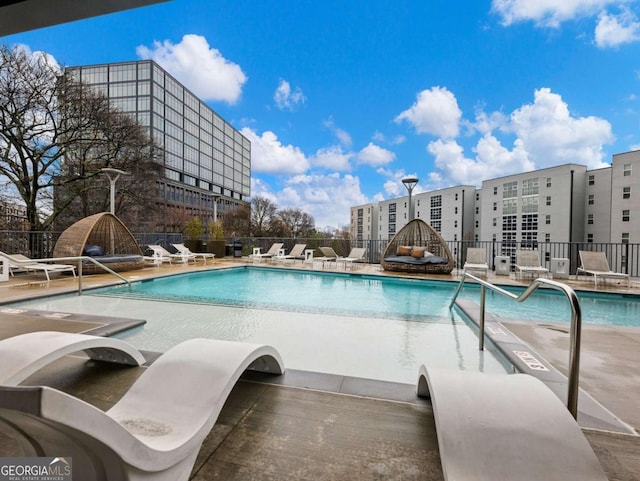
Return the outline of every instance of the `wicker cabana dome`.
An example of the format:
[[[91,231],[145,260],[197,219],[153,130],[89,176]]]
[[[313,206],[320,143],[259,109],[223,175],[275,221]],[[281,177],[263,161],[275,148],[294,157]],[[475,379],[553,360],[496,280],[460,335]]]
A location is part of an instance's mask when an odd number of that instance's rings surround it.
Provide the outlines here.
[[[122,271],[137,268],[143,266],[143,254],[136,240],[124,224],[114,214],[104,212],[89,216],[80,220],[65,230],[57,240],[53,253],[54,257],[71,257],[87,255],[95,257],[97,261],[108,265],[111,270]],[[95,272],[95,265],[91,262],[84,264],[88,272]]]
[[[420,219],[413,219],[402,228],[392,239],[385,250],[381,264],[384,270],[402,272],[417,272],[441,274],[449,274],[454,268],[454,259],[444,239],[428,224]],[[433,256],[425,257],[416,257],[415,252],[401,253],[402,247],[423,248]]]

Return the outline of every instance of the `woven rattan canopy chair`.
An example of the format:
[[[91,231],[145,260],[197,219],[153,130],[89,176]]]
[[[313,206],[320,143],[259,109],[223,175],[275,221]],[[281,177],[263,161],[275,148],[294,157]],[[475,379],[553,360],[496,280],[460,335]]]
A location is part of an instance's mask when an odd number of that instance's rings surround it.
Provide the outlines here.
[[[144,267],[143,254],[136,240],[124,224],[114,214],[104,212],[89,216],[80,220],[65,230],[58,239],[53,252],[54,257],[90,256],[115,271],[124,271]],[[83,273],[105,272],[90,261],[83,263]]]
[[[381,263],[383,269],[387,271],[441,274],[449,274],[454,268],[454,259],[444,239],[428,224],[420,219],[413,219],[398,232],[389,243],[384,253]]]

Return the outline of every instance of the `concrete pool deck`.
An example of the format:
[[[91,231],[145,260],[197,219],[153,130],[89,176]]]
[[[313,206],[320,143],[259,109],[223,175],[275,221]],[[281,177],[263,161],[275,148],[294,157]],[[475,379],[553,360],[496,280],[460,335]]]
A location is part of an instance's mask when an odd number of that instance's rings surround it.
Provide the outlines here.
[[[416,387],[312,373],[290,371],[281,379],[256,379],[248,376],[236,386],[218,422],[202,449],[194,473],[194,480],[225,479],[442,479],[432,411],[429,403],[412,395]],[[640,329],[586,326],[583,331],[581,386],[624,421],[640,431],[640,381]],[[28,379],[30,384],[47,384],[71,393],[103,408],[112,405],[144,368],[118,369],[88,365],[83,358],[69,356]],[[610,480],[640,480],[640,437],[589,430],[584,430]],[[543,324],[505,323],[507,327],[561,371],[567,368],[566,331],[560,326]],[[77,290],[77,281],[63,276],[48,283],[37,276],[14,278],[0,285],[0,303],[6,303]],[[165,266],[124,273],[126,278],[137,279],[215,267],[242,265],[242,260],[217,260],[207,266]],[[110,284],[116,281],[112,276],[98,275],[83,278],[85,288]],[[53,322],[65,323],[64,318],[31,321],[30,329],[50,329]],[[11,456],[13,442],[0,432],[0,453]],[[640,293],[637,282],[629,289],[619,289],[619,285],[609,284],[602,291]],[[511,278],[491,277],[491,282],[519,285],[523,283]],[[385,275],[372,266],[366,266],[353,272]],[[569,284],[578,289],[590,289],[589,284],[570,280]],[[0,334],[7,338],[15,328],[7,326]],[[436,276],[440,279],[457,280],[456,276]]]

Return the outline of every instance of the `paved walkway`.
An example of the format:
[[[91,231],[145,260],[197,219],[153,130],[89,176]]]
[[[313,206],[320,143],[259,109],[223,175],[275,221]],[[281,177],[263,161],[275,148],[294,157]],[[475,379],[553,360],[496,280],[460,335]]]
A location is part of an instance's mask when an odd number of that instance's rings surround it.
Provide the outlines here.
[[[389,385],[369,381],[367,392],[359,395],[332,392],[322,374],[298,372],[289,377],[297,382],[264,383],[249,379],[238,383],[225,407],[218,423],[202,448],[194,473],[194,480],[227,479],[231,480],[330,479],[407,479],[438,480],[442,478],[432,413],[429,404],[419,399],[389,400]],[[640,428],[638,396],[639,337],[635,329],[594,329],[587,327],[584,332],[581,376],[582,384],[593,396],[636,429]],[[104,409],[115,403],[143,368],[126,369],[96,366],[79,357],[66,357],[27,380],[31,384],[48,384],[78,396]],[[586,430],[587,436],[611,481],[640,480],[640,437]],[[567,336],[562,326],[528,325],[510,322],[507,326],[562,371],[566,362],[567,352],[563,345]],[[0,285],[0,304],[77,289],[77,281],[63,277],[48,283],[36,277],[21,277]],[[126,278],[136,279],[216,266],[238,265],[238,260],[217,260],[209,266],[166,266],[125,273]],[[17,445],[0,430],[0,456],[16,455]],[[113,276],[97,275],[84,278],[85,288],[114,283]],[[377,269],[369,267],[358,271],[383,275]],[[577,288],[589,288],[589,284],[570,282]],[[519,284],[515,279],[499,278],[504,283]],[[640,293],[635,283],[627,292]],[[0,331],[3,336],[11,335],[11,328]],[[608,285],[606,290],[616,290],[620,286]]]

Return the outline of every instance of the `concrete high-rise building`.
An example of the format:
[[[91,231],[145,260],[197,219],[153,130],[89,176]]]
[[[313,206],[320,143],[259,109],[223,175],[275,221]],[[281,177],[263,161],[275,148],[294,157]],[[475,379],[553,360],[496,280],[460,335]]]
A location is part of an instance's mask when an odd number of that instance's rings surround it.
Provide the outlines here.
[[[352,241],[355,241],[354,246],[363,247],[360,242],[378,238],[378,224],[379,208],[377,203],[370,203],[351,208],[350,232]]]
[[[187,218],[198,217],[205,225],[241,203],[250,195],[251,151],[250,141],[156,63],[149,60],[97,65],[71,67],[66,70],[73,78],[106,94],[113,106],[137,119],[163,151],[163,178],[157,190],[157,209],[167,215],[172,208],[184,211]],[[129,226],[133,231],[137,226]]]

